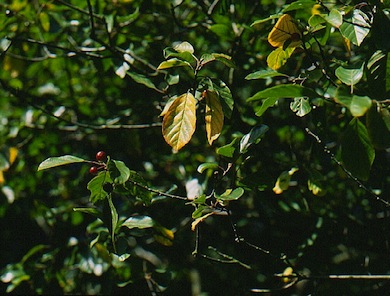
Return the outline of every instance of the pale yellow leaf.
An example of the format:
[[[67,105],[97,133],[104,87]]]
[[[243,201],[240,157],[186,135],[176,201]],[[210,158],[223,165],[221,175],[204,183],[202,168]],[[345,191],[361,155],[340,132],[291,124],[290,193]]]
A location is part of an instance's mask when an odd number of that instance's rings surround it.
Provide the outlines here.
[[[212,145],[213,141],[218,138],[222,130],[224,122],[224,116],[222,106],[219,97],[216,92],[210,91],[206,91],[206,110],[205,115],[206,131],[209,144]]]
[[[195,130],[196,126],[196,103],[197,101],[191,93],[185,93],[178,97],[174,100],[165,114],[163,119],[162,128],[162,133],[165,140],[173,149],[177,151],[179,150],[190,141]]]

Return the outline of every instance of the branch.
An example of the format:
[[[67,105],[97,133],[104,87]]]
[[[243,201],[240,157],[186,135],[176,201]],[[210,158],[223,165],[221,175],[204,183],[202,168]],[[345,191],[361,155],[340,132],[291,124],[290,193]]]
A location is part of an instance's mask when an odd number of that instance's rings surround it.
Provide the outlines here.
[[[346,173],[349,178],[357,183],[359,187],[365,190],[372,197],[377,201],[383,203],[386,207],[390,207],[390,203],[387,201],[381,198],[377,195],[371,190],[366,187],[358,178],[352,175],[345,167],[335,156],[326,145],[322,143],[321,139],[308,128],[305,128],[306,132],[315,139],[317,143],[322,145],[323,147],[323,151],[328,154],[333,161]]]
[[[176,199],[185,200],[190,200],[186,197],[180,196],[167,193],[159,191],[149,187],[137,182],[130,179],[127,181],[131,183],[134,185],[144,189],[150,192],[152,192],[162,196],[164,196]]]

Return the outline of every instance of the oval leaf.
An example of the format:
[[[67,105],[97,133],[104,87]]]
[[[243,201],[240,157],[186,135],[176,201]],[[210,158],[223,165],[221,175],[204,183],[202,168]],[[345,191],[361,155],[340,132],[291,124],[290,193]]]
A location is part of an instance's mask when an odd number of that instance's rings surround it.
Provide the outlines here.
[[[253,96],[247,99],[247,101],[254,101],[269,98],[277,98],[275,99],[284,98],[307,97],[312,98],[316,98],[320,96],[316,92],[309,88],[304,87],[300,85],[292,84],[285,84],[283,85],[279,85],[268,88],[264,90],[260,91]]]
[[[370,169],[375,157],[375,151],[372,145],[366,128],[362,122],[357,118],[352,119],[347,128],[343,137],[341,145],[341,158],[344,165],[347,170],[354,176],[360,179],[365,180],[369,178]]]
[[[205,118],[207,138],[210,145],[212,145],[213,141],[218,138],[222,130],[224,122],[224,116],[221,103],[217,93],[210,91],[206,91],[206,103]]]
[[[38,170],[39,171],[47,169],[54,167],[60,166],[68,164],[84,162],[85,160],[81,158],[75,156],[69,155],[64,155],[66,156],[54,157],[48,158],[39,165]]]
[[[162,133],[167,143],[175,150],[179,150],[190,141],[195,130],[196,118],[196,100],[191,93],[185,93],[174,100],[170,106],[168,110],[164,116],[162,128]]]
[[[141,228],[139,229],[149,228],[153,227],[155,224],[154,220],[151,217],[147,216],[134,216],[136,217],[131,217],[127,219],[127,220],[123,222],[122,226],[124,226],[130,229],[135,228]]]

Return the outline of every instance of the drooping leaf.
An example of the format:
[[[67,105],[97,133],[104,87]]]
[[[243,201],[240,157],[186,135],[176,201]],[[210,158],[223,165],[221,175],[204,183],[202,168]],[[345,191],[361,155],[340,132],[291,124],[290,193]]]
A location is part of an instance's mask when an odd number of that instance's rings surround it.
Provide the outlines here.
[[[360,46],[363,41],[368,34],[370,30],[370,24],[366,21],[368,18],[366,14],[362,10],[358,9],[354,9],[352,16],[348,21],[349,22],[344,21],[340,27],[340,31],[343,36],[354,44]]]
[[[134,216],[127,219],[123,222],[121,226],[124,226],[130,229],[135,228],[144,229],[153,227],[155,224],[154,220],[151,217],[147,216]]]
[[[85,160],[81,158],[75,156],[69,155],[64,155],[66,156],[54,157],[48,158],[39,165],[38,170],[39,171],[51,168],[68,164],[76,163],[85,162]]]
[[[366,122],[368,133],[373,144],[375,148],[380,149],[385,149],[390,148],[390,113],[388,109],[378,107],[377,105],[373,105],[367,113]]]
[[[276,102],[277,102],[279,98],[274,97],[270,97],[263,100],[262,105],[260,107],[256,107],[255,110],[255,114],[260,117],[268,108],[274,106]]]
[[[238,139],[236,138],[234,138],[232,142],[228,144],[218,148],[216,151],[219,155],[226,157],[231,158],[233,157],[236,150],[237,143]]]
[[[126,182],[129,179],[130,175],[130,169],[123,163],[125,162],[115,160],[111,160],[115,167],[111,175],[111,177],[114,181],[114,182],[118,184],[122,184]]]
[[[336,101],[347,107],[350,111],[353,116],[358,117],[363,116],[370,108],[372,104],[372,100],[369,97],[365,96],[360,96],[342,93],[343,92],[337,92],[336,97],[335,96]]]
[[[279,176],[277,180],[273,189],[274,193],[276,194],[280,194],[284,191],[288,189],[290,185],[291,176],[297,171],[298,171],[298,168],[293,168],[288,171],[283,171]]]
[[[245,153],[248,151],[249,147],[253,145],[253,144],[257,144],[268,130],[270,128],[266,125],[261,125],[253,128],[252,128],[250,132],[242,137],[240,143],[240,153]]]
[[[127,71],[127,75],[131,77],[135,82],[146,86],[147,87],[151,89],[157,90],[157,88],[151,80],[147,77],[141,74],[129,71]]]
[[[369,138],[367,130],[363,123],[356,117],[351,120],[343,136],[341,147],[341,159],[346,169],[354,176],[360,179],[365,180],[369,179],[370,169],[375,157],[375,151]]]
[[[335,70],[335,75],[345,84],[349,86],[351,86],[351,94],[353,91],[353,87],[360,81],[363,76],[363,73],[364,63],[361,63],[361,65],[357,67],[348,67],[348,68],[340,66]]]
[[[311,112],[311,107],[308,99],[303,97],[296,97],[293,102],[290,103],[290,108],[297,116],[302,117],[306,115]]]
[[[209,169],[214,171],[218,169],[219,167],[218,163],[214,162],[209,162],[205,163],[202,163],[202,164],[198,166],[197,171],[201,174],[206,170],[208,170]]]
[[[112,201],[112,198],[110,193],[107,198],[110,210],[111,218],[111,237],[114,248],[116,251],[115,242],[115,233],[118,225],[119,217],[119,216],[115,207]]]
[[[309,88],[304,87],[300,85],[292,84],[284,84],[282,85],[277,85],[260,91],[251,97],[247,99],[248,102],[253,101],[259,100],[267,98],[277,98],[275,99],[284,98],[307,97],[310,98],[318,98],[319,96],[315,91]]]
[[[96,208],[89,207],[86,207],[82,208],[73,208],[73,211],[78,212],[86,213],[94,216],[98,218],[101,218],[102,214],[102,212]]]
[[[196,118],[196,100],[192,94],[188,92],[176,98],[174,102],[170,106],[166,114],[164,115],[162,129],[162,133],[167,143],[174,149],[178,151],[179,150],[190,141],[195,130]]]
[[[221,103],[219,98],[216,92],[210,91],[206,91],[206,104],[205,115],[206,131],[209,144],[212,145],[213,141],[218,138],[222,130],[224,122],[224,116]]]
[[[100,200],[104,200],[108,195],[109,193],[105,191],[103,187],[105,183],[111,183],[112,181],[108,172],[106,171],[102,171],[96,176],[88,182],[87,187],[88,190],[90,190],[90,200],[93,204],[94,203]]]

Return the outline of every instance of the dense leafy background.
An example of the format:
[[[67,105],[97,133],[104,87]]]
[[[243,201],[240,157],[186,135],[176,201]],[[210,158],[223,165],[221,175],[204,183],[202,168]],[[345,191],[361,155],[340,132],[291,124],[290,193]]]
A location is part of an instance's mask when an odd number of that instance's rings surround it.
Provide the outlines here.
[[[153,295],[155,291],[184,295],[244,295],[255,289],[270,289],[276,293],[307,295],[355,295],[382,294],[390,289],[388,280],[322,280],[328,275],[386,275],[390,273],[389,230],[389,88],[389,50],[390,6],[388,1],[351,2],[281,1],[145,1],[141,0],[93,1],[47,1],[7,0],[0,5],[1,86],[0,91],[0,146],[1,292],[30,293],[57,293]],[[174,152],[162,135],[160,114],[169,100],[189,92],[198,100],[196,128],[188,144]],[[93,161],[98,150],[103,150],[116,162],[110,162],[111,177],[126,177],[144,186],[130,185],[117,179],[112,197],[89,195],[102,187],[90,183],[89,163],[79,163],[37,172],[39,164],[49,157],[71,155]],[[266,58],[276,50],[289,52],[289,48],[272,48],[266,39],[279,16],[288,12],[295,16],[304,39],[304,46],[298,47],[275,73]],[[216,192],[215,199],[233,199],[225,203],[226,215],[214,215],[197,224],[199,233],[190,229],[193,220],[207,213],[209,208],[198,199],[198,212],[194,213],[194,204],[174,197],[187,196],[186,185],[199,182],[206,195]],[[200,100],[204,89],[220,94],[224,115],[224,124],[219,137],[210,146],[204,116],[210,101]],[[215,54],[219,58],[198,69],[189,66],[161,67],[168,56],[192,62],[189,52],[179,53],[172,48],[182,42],[189,42],[197,59]],[[298,275],[312,278],[280,291],[290,280],[275,277],[289,267]],[[116,249],[112,243],[112,227],[116,222],[125,224],[116,233]],[[92,209],[101,210],[104,217],[97,219]],[[158,196],[157,192],[170,192],[173,197]],[[233,111],[228,108],[230,96],[234,101]],[[242,187],[228,196],[224,191]],[[205,163],[202,174],[196,169]],[[86,206],[91,210],[73,211]]]

